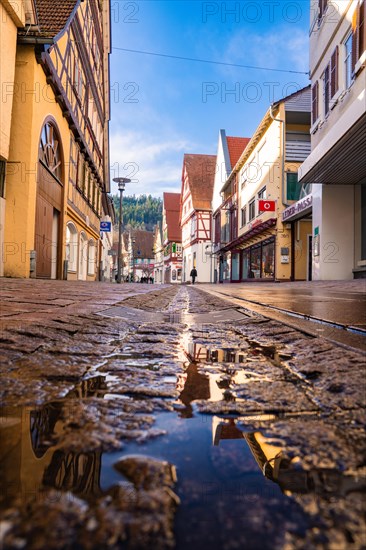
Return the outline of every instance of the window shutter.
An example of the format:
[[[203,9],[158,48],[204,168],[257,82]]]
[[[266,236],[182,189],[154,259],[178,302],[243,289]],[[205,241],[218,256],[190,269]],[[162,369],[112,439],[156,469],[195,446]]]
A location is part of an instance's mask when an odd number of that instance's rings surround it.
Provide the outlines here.
[[[335,97],[334,96],[338,90],[338,63],[339,55],[338,46],[337,46],[334,51],[331,57],[331,97]]]
[[[359,41],[358,48],[358,54],[360,59],[366,48],[366,0],[361,0],[359,8],[358,31],[358,37]]]
[[[313,122],[314,124],[318,117],[318,95],[319,85],[318,81],[317,81],[312,88],[312,124]]]

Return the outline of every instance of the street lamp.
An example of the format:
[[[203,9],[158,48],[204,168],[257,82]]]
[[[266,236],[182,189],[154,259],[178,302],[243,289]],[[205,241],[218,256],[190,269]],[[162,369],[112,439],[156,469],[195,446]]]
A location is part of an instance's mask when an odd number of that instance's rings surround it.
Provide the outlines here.
[[[134,238],[132,238],[132,279],[134,283],[135,281],[135,268],[134,264],[135,248],[136,239]]]
[[[131,182],[131,180],[127,178],[121,177],[117,177],[112,180],[118,184],[118,190],[120,191],[119,214],[119,235],[118,248],[117,271],[117,283],[121,283],[121,270],[123,272],[123,267],[122,244],[122,222],[123,224],[122,208],[123,192],[125,189],[125,184]]]

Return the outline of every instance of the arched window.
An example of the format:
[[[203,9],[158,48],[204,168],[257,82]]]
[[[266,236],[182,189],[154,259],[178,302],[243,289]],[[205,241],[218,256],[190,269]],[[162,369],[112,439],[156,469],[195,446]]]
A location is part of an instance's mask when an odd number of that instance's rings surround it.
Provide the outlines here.
[[[86,280],[87,269],[88,249],[88,243],[86,234],[83,232],[80,233],[79,256],[79,260],[78,279],[81,280]]]
[[[78,234],[77,230],[75,226],[72,222],[68,222],[66,228],[66,259],[68,262],[68,272],[77,272],[78,243]]]
[[[62,166],[60,144],[57,136],[57,132],[51,122],[46,122],[43,127],[41,134],[39,146],[39,159],[58,180],[61,180],[62,175],[61,170]]]
[[[88,245],[88,275],[95,275],[95,265],[96,253],[95,255],[96,249],[94,240],[90,239]]]

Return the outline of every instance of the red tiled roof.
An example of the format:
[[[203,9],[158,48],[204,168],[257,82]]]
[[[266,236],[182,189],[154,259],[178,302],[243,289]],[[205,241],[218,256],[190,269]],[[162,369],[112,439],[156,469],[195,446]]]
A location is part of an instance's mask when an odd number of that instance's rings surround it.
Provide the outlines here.
[[[149,231],[133,229],[131,231],[132,238],[136,239],[135,240],[134,249],[134,257],[143,259],[150,258],[154,258],[154,254],[153,250],[154,244],[154,233]]]
[[[181,242],[181,231],[179,222],[180,208],[180,193],[163,193],[163,207],[165,211],[166,217],[167,231],[167,235],[168,241]]]
[[[35,0],[35,5],[39,28],[33,27],[27,30],[25,29],[21,29],[18,34],[23,37],[32,37],[53,38],[59,34],[65,27],[76,6],[79,4],[80,0]]]
[[[193,208],[197,210],[204,209],[211,210],[211,205],[216,168],[216,155],[186,154],[184,156],[184,165],[187,172],[192,199]]]
[[[250,140],[250,138],[236,137],[231,137],[227,136],[227,141],[230,159],[231,165],[231,169],[233,169]]]

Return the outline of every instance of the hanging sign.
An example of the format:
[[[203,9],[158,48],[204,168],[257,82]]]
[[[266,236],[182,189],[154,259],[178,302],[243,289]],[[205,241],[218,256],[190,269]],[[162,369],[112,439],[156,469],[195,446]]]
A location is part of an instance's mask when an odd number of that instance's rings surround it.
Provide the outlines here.
[[[111,232],[111,222],[105,221],[101,221],[100,224],[100,231],[103,232]]]
[[[269,200],[259,200],[258,203],[258,207],[260,212],[273,211],[275,211],[276,204],[275,201]]]

